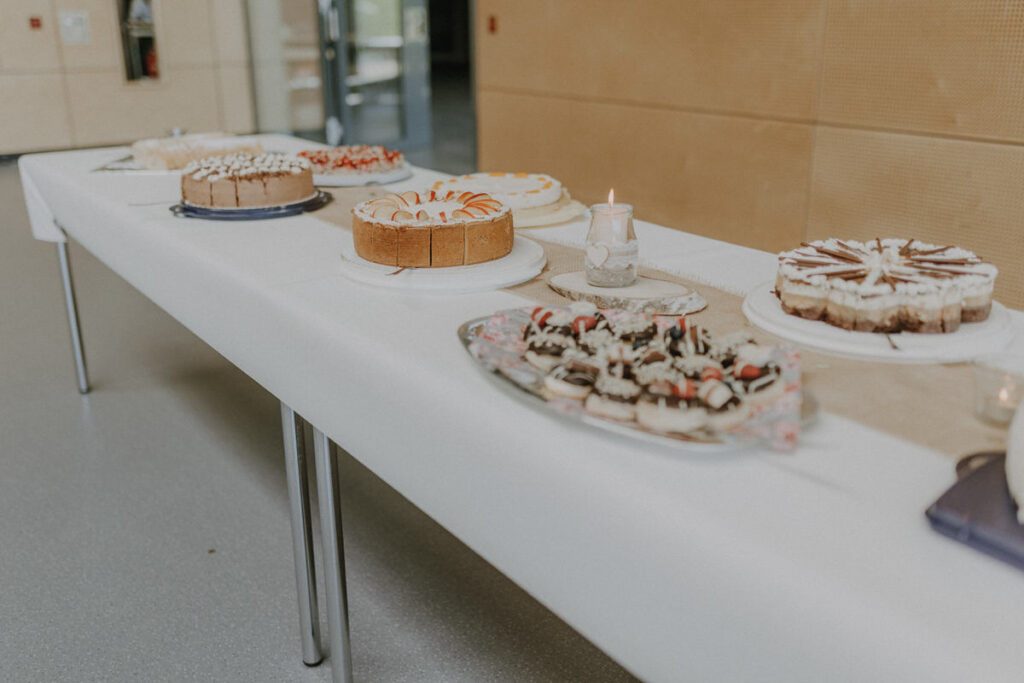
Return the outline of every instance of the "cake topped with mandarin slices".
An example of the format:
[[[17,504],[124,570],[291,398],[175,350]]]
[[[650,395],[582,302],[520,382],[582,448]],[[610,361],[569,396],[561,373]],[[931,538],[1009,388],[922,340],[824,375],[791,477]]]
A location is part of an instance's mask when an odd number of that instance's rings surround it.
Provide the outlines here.
[[[437,182],[430,188],[440,193],[450,189],[488,194],[513,210],[530,209],[554,204],[562,198],[564,186],[557,180],[545,174],[494,172],[482,172],[455,177]]]
[[[355,249],[360,257],[372,262],[400,267],[445,267],[476,264],[498,259],[511,252],[514,238],[510,209],[486,193],[450,190],[446,191],[427,190],[422,192],[410,191],[388,195],[362,202],[353,209],[353,226]]]

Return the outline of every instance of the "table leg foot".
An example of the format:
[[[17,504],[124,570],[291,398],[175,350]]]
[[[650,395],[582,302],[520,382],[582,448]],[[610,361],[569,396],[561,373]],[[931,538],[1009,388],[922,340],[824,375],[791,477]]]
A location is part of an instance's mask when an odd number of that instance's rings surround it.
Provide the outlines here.
[[[282,402],[280,406],[281,413],[294,559],[298,604],[303,663],[309,666],[317,666],[322,660],[318,606],[311,519],[302,422],[300,417],[289,407]]]
[[[326,593],[332,678],[335,683],[352,683],[352,668],[345,573],[339,478],[336,458],[332,455],[329,440],[320,430],[314,428],[314,445],[323,550],[323,565]]]

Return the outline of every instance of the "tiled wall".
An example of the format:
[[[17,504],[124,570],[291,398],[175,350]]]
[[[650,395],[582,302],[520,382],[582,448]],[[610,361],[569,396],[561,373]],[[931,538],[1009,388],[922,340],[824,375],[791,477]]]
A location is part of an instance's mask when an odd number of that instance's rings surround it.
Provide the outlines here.
[[[160,78],[153,82],[129,82],[125,80],[116,0],[1,0],[0,5],[0,154],[127,142],[144,137],[165,135],[172,128],[250,132],[254,127],[248,49],[242,0],[153,0]],[[57,21],[61,10],[85,10],[89,15],[91,39],[88,44],[65,44],[61,39]],[[41,28],[35,31],[29,26],[31,17],[42,18]]]
[[[997,297],[1013,306],[1024,307],[1024,2],[1017,0],[770,0],[477,0],[475,26],[480,168],[541,171],[557,175],[583,202],[599,201],[613,185],[618,196],[635,204],[639,218],[768,250],[785,249],[808,237],[899,235],[971,247],[1001,266]]]

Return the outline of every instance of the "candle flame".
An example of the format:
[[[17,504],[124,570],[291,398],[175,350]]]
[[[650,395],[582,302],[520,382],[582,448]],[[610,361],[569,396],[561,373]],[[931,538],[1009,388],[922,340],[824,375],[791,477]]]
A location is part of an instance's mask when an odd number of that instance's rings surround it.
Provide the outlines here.
[[[1007,387],[1002,387],[999,391],[998,395],[1001,402],[1008,403],[1010,398],[1009,391]]]
[[[609,190],[608,198],[608,202],[609,206],[614,206],[614,190],[613,188]]]

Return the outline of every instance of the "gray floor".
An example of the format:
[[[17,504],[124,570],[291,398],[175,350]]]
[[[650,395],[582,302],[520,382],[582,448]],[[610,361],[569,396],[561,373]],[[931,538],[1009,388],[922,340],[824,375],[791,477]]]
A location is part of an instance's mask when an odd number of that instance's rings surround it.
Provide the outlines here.
[[[278,406],[272,397],[81,249],[73,245],[72,253],[94,392],[84,399],[75,392],[54,248],[31,239],[14,164],[0,162],[0,475],[0,681],[324,681],[329,668],[307,669],[300,664]],[[630,677],[590,644],[348,456],[342,456],[355,674],[360,681],[619,681]]]

